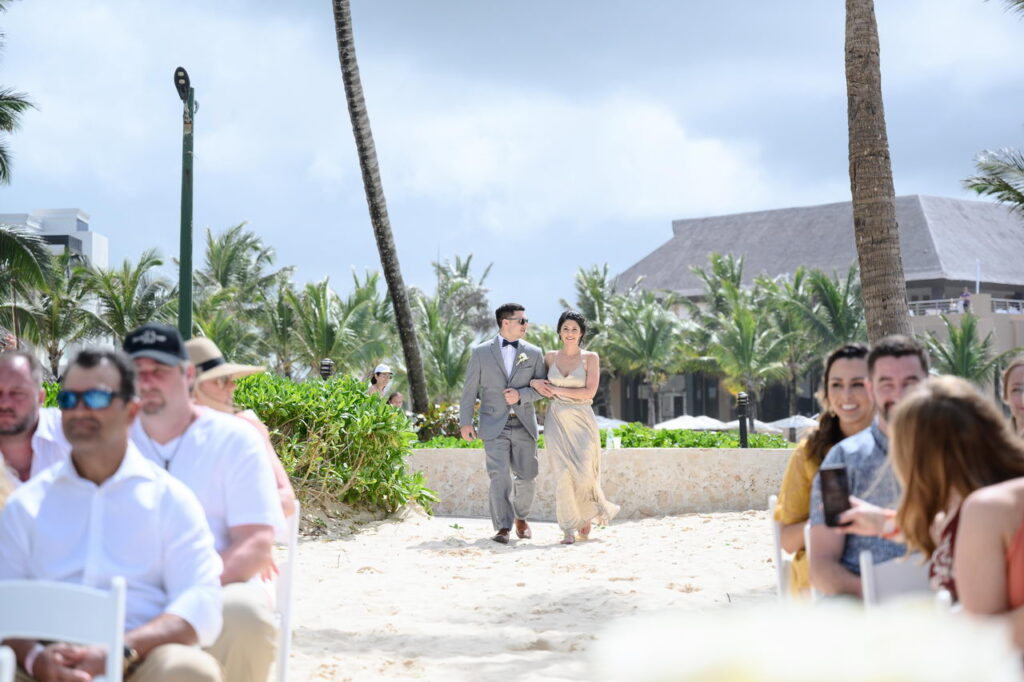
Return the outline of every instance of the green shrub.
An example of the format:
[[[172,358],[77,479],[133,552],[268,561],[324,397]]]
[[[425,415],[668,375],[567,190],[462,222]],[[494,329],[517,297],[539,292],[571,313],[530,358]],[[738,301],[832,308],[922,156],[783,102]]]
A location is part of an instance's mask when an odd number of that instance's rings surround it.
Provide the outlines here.
[[[424,414],[417,414],[414,419],[414,428],[418,433],[420,440],[424,441],[440,437],[445,438],[457,438],[461,440],[459,406],[454,404],[443,403],[434,405]],[[448,446],[436,446],[440,447],[450,447]]]
[[[240,407],[253,409],[270,429],[272,441],[287,471],[299,490],[330,497],[348,504],[391,512],[409,501],[414,501],[428,508],[438,497],[425,486],[422,472],[408,472],[405,458],[415,437],[403,412],[366,393],[364,384],[351,377],[339,375],[327,381],[315,380],[299,383],[271,374],[258,374],[241,380],[234,399]]]
[[[614,428],[614,436],[621,438],[621,448],[739,448],[738,432],[689,431],[685,430],[655,430],[638,423],[630,423]],[[483,448],[483,443],[479,440],[470,442],[454,437],[435,437],[430,440],[412,444],[416,448]],[[792,448],[792,444],[785,440],[782,436],[752,433],[748,438],[748,445],[752,448]],[[606,430],[602,429],[600,433],[601,447],[606,447]],[[544,448],[544,437],[542,433],[538,440],[538,447]]]

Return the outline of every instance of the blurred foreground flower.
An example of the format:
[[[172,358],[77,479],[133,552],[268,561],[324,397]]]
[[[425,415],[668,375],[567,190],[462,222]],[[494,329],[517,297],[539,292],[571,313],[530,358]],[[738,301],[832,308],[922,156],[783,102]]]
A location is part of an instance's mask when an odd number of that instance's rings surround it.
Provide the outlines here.
[[[699,613],[665,613],[622,620],[612,625],[591,649],[594,675],[598,680],[641,682],[958,682],[1022,682],[1021,656],[1012,649],[1007,631],[1000,624],[937,611],[932,603],[902,602],[866,613],[857,604],[796,605],[722,610]]]

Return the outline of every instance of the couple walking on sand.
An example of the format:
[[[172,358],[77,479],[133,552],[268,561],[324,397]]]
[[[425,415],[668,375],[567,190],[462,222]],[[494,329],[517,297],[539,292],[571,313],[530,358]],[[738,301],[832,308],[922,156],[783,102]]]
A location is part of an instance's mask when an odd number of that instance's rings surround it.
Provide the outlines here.
[[[548,397],[550,405],[546,422],[546,450],[552,458],[552,469],[556,476],[556,516],[564,537],[561,544],[573,544],[577,534],[587,539],[593,522],[605,525],[620,509],[606,499],[600,485],[600,439],[591,404],[599,383],[600,371],[598,354],[581,349],[586,333],[586,321],[578,312],[565,312],[556,325],[562,348],[545,352],[524,340],[528,323],[524,306],[508,302],[494,312],[499,330],[497,337],[472,349],[460,406],[461,436],[467,440],[483,439],[490,482],[489,495],[490,514],[496,532],[492,540],[507,545],[513,527],[521,540],[533,537],[527,521],[533,504],[538,466],[537,441],[538,430],[533,402]],[[473,427],[474,406],[479,396],[479,431]]]

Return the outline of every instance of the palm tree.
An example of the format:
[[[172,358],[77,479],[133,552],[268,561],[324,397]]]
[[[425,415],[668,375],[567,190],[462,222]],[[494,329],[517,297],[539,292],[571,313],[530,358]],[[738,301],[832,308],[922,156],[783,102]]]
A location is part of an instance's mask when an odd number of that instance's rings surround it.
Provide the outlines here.
[[[846,24],[845,55],[848,101],[849,165],[854,227],[864,297],[868,336],[873,341],[895,333],[912,334],[895,212],[895,195],[882,98],[878,34],[873,0],[846,0]]]
[[[15,132],[19,129],[21,115],[34,106],[26,98],[24,94],[15,92],[10,89],[0,87],[0,133],[10,134]],[[2,135],[0,135],[0,185],[9,184],[11,175],[11,157]],[[6,11],[8,0],[0,0],[0,13]],[[0,52],[3,47],[3,34],[0,32]]]
[[[994,383],[998,380],[1001,364],[1006,358],[1016,354],[1021,349],[1017,348],[995,355],[993,351],[994,344],[993,333],[989,332],[982,340],[979,336],[977,316],[968,313],[961,316],[959,327],[944,315],[940,316],[946,328],[947,341],[941,341],[934,332],[929,332],[926,341],[928,352],[935,368],[940,373],[962,377],[979,385]]]
[[[782,349],[780,361],[784,369],[789,407],[789,416],[797,413],[799,393],[798,387],[800,381],[806,374],[815,357],[816,345],[815,340],[806,333],[807,329],[801,316],[793,307],[786,303],[791,300],[805,301],[808,297],[806,284],[809,272],[800,266],[791,277],[780,277],[773,280],[759,279],[754,286],[759,294],[755,297],[759,302],[761,308],[767,311],[772,329],[778,334]]]
[[[443,304],[439,297],[430,298],[420,295],[416,299],[418,316],[420,320],[419,336],[423,342],[426,374],[430,396],[434,403],[454,402],[460,395],[472,349],[470,328],[457,319],[444,315]]]
[[[6,307],[16,307],[19,300],[24,300],[36,288],[45,284],[51,265],[51,254],[47,245],[37,234],[14,226],[0,224],[0,283],[7,282],[2,293],[7,297]],[[19,316],[13,308],[8,319],[16,343],[20,332]]]
[[[432,263],[437,280],[435,296],[441,306],[442,314],[448,318],[457,319],[475,332],[482,334],[492,332],[495,324],[495,320],[487,299],[488,289],[483,286],[493,264],[488,265],[478,280],[471,274],[472,254],[463,259],[456,254],[454,263],[447,261]]]
[[[416,336],[415,324],[401,272],[388,214],[369,118],[363,93],[356,55],[351,16],[350,0],[332,0],[338,51],[347,102],[371,220],[385,278],[392,302],[397,329],[403,350],[414,411],[425,414],[429,406],[422,362]]]
[[[752,430],[759,396],[763,388],[769,383],[783,379],[787,373],[783,361],[788,339],[768,323],[767,317],[757,314],[750,300],[739,300],[732,308],[730,314],[721,316],[709,346],[709,353],[724,376],[724,385],[732,392],[746,391],[750,397],[750,425]]]
[[[15,323],[10,318],[12,314],[17,315],[17,326],[21,328],[25,336],[43,350],[47,358],[52,376],[60,376],[60,362],[70,344],[93,336],[101,325],[93,312],[82,306],[82,302],[87,296],[85,271],[76,265],[77,256],[67,251],[56,258],[55,267],[49,269],[44,284],[33,291],[21,302],[0,308],[0,319],[6,324]]]
[[[865,320],[857,267],[854,262],[842,280],[836,272],[830,276],[817,269],[810,270],[806,276],[803,295],[784,294],[785,305],[800,318],[809,338],[814,341],[814,353],[820,357],[844,343],[866,340]]]
[[[273,368],[275,372],[289,378],[293,377],[293,365],[295,361],[297,341],[295,331],[297,323],[296,311],[291,302],[297,294],[286,272],[278,276],[277,280],[264,297],[264,313],[260,322],[264,346],[270,353],[273,358]]]
[[[88,290],[99,300],[98,316],[104,333],[111,335],[117,341],[124,339],[128,332],[145,323],[157,320],[167,322],[173,318],[171,306],[175,301],[176,293],[166,280],[152,272],[164,263],[154,248],[143,252],[138,262],[134,264],[127,258],[119,269],[89,269],[85,276]]]
[[[660,421],[660,389],[678,364],[677,342],[681,325],[679,318],[650,292],[639,292],[632,296],[616,297],[611,316],[613,322],[607,329],[601,347],[608,362],[619,372],[637,374],[650,388],[649,407],[649,418],[652,424]]]
[[[993,196],[1000,202],[1010,205],[1012,209],[1024,215],[1024,152],[1010,148],[999,150],[988,150],[979,154],[976,160],[978,174],[964,180],[964,186],[982,195]]]

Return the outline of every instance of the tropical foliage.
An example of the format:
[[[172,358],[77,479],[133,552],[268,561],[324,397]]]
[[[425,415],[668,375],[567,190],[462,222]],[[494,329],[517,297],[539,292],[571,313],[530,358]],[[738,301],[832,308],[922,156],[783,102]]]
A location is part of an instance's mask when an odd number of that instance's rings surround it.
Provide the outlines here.
[[[958,326],[945,315],[941,316],[946,331],[945,340],[941,340],[934,332],[930,332],[925,339],[931,362],[935,370],[942,374],[947,374],[961,377],[980,385],[997,382],[1003,362],[1008,358],[1018,353],[1021,349],[1012,349],[1000,354],[994,353],[994,341],[992,331],[981,338],[978,328],[978,318],[972,314],[963,314]]]

